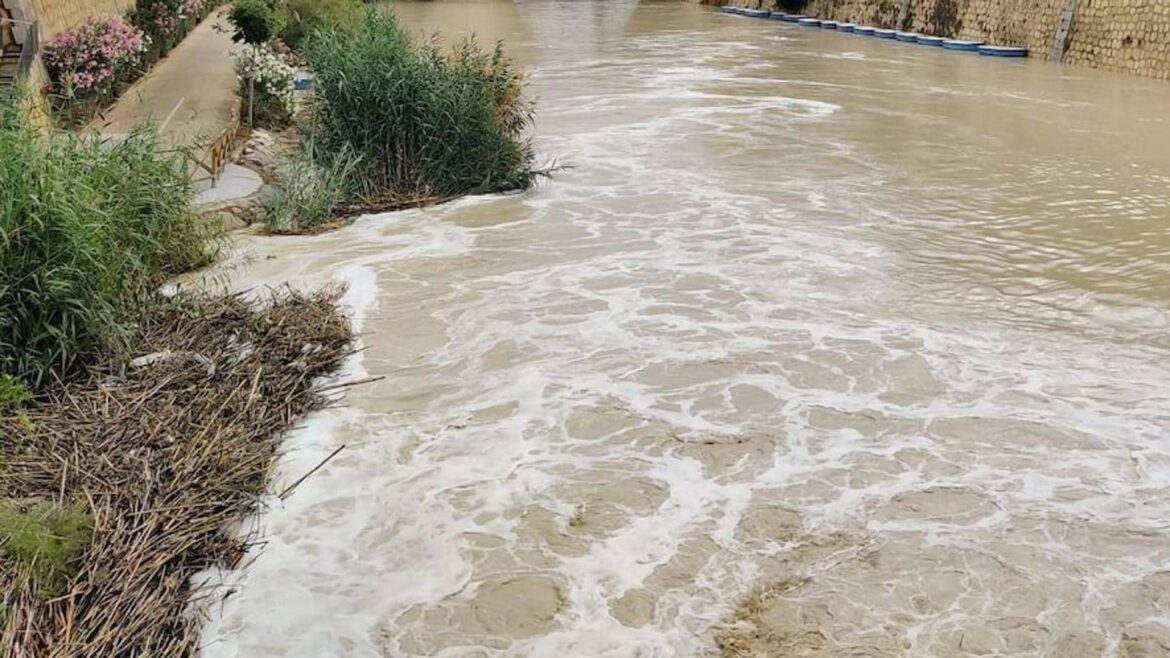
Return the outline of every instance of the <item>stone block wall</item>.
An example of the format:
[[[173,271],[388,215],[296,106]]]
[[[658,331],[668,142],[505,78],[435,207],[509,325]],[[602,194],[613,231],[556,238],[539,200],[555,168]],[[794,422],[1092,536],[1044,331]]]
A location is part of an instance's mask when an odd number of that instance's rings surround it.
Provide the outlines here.
[[[124,15],[134,7],[135,0],[5,0],[5,4],[14,10],[14,14],[27,20],[34,20],[38,22],[41,43],[46,43],[61,32],[80,24],[90,17],[98,15]]]
[[[1162,79],[1170,79],[1170,0],[1079,0],[1069,34],[1064,62],[1070,64],[1125,72]],[[907,30],[955,38],[985,41],[992,44],[1028,47],[1033,57],[1045,58],[1049,56],[1065,0],[910,0]],[[771,9],[783,4],[789,12],[797,7],[801,13],[820,18],[895,28],[901,4],[899,0],[730,0],[733,4]]]
[[[1170,0],[1080,0],[1069,38],[1069,45],[1064,60],[1071,64],[1084,65],[1163,79],[1170,79]]]

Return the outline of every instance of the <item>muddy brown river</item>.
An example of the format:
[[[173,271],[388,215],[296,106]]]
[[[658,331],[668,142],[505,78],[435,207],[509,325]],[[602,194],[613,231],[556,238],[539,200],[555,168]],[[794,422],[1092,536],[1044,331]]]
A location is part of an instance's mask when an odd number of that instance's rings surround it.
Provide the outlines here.
[[[207,658],[459,656],[617,657],[766,656],[1168,656],[1170,641],[1170,84],[1031,61],[1007,61],[716,13],[687,2],[576,1],[395,4],[411,27],[501,38],[529,71],[540,114],[534,140],[543,158],[573,167],[524,195],[474,198],[424,210],[374,216],[317,238],[241,238],[230,270],[238,287],[342,280],[366,349],[350,361],[344,377],[382,376],[290,435],[275,489],[283,489],[344,443],[341,453],[254,522],[265,542],[229,580],[236,591],[214,610],[205,635]]]

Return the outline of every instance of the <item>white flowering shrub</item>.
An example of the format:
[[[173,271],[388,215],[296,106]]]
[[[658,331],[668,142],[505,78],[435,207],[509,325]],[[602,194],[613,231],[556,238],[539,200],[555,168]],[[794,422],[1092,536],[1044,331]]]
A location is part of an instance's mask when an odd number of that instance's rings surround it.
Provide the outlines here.
[[[241,88],[246,103],[249,99],[247,95],[250,89],[255,95],[256,104],[274,100],[280,104],[284,113],[291,113],[293,104],[294,81],[296,76],[296,71],[281,54],[277,52],[268,44],[247,44],[237,49],[232,55],[235,70],[241,81]]]

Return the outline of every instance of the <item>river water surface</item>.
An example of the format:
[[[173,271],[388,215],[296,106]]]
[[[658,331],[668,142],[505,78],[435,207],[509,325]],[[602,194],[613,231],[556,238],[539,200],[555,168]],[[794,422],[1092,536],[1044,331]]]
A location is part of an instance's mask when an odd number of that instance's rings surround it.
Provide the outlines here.
[[[348,393],[345,406],[316,416],[290,437],[277,488],[297,479],[343,443],[346,449],[257,521],[265,540],[207,628],[205,657],[592,656],[1141,656],[1170,654],[1170,84],[1028,61],[1005,61],[739,17],[684,2],[414,2],[394,6],[411,27],[500,38],[531,73],[531,92],[540,105],[535,141],[542,156],[572,166],[535,191],[373,217],[320,237],[240,239],[237,286],[343,280],[366,347],[346,375],[385,377]]]

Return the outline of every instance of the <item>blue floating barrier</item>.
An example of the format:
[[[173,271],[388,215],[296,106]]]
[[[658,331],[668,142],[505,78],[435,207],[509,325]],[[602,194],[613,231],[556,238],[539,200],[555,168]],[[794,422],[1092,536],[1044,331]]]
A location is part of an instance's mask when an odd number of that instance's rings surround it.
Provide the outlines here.
[[[805,18],[805,16],[797,14],[784,14],[782,21],[796,23],[801,19]]]
[[[744,15],[754,18],[767,18],[771,15],[769,10],[752,9],[744,9],[740,11]]]
[[[801,18],[798,22],[799,25],[809,27],[819,27],[821,22],[819,19],[813,18]]]
[[[728,14],[738,14],[738,8],[733,6],[720,6],[720,12]]]
[[[1021,58],[1028,56],[1028,49],[1019,47],[997,46],[984,45],[977,48],[977,52],[981,55],[996,57]]]
[[[950,50],[977,52],[979,47],[984,42],[974,41],[953,40],[947,39],[943,43],[943,48]]]
[[[879,38],[886,39],[896,39],[896,31],[894,30],[875,28],[873,31],[873,35]]]
[[[855,26],[852,31],[856,34],[868,36],[873,36],[874,34],[875,28],[868,26]]]
[[[836,30],[839,24],[835,21],[821,21],[820,27],[824,29],[829,29]]]
[[[935,47],[942,47],[945,39],[942,37],[919,35],[917,39],[917,43],[924,45]]]
[[[773,20],[782,21],[786,20],[786,14],[782,12],[772,11],[770,15],[770,19]]]
[[[837,28],[839,32],[854,32],[856,26],[852,23],[838,23]]]
[[[916,33],[904,32],[896,32],[895,35],[896,40],[903,42],[912,43],[917,43],[918,36]]]

